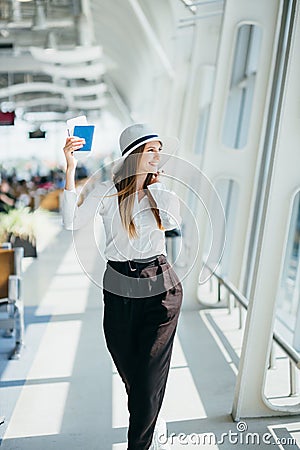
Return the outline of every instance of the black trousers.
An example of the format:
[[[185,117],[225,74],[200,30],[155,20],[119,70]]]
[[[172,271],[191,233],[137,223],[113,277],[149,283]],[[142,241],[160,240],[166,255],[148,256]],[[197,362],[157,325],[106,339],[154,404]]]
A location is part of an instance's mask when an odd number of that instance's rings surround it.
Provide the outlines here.
[[[173,344],[182,298],[182,286],[177,276],[164,255],[160,255],[154,261],[145,263],[108,261],[104,277],[104,332],[108,349],[125,386],[128,396],[128,408],[130,416],[128,434],[128,450],[146,450],[150,447],[156,422],[163,400],[168,375]]]

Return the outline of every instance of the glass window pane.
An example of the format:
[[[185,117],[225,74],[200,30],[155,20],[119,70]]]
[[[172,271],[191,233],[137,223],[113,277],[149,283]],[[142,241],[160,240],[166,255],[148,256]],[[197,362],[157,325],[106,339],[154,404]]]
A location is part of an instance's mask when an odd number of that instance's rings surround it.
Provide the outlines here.
[[[258,64],[261,42],[261,28],[255,25],[249,24],[239,26],[237,37],[229,91],[223,128],[223,144],[229,147],[239,149],[244,147],[247,142],[251,113],[255,84],[256,75],[258,68]]]
[[[300,350],[300,310],[299,306],[300,286],[300,251],[299,247],[300,237],[300,193],[298,193],[295,198],[293,206],[285,255],[283,268],[277,300],[277,308],[276,315],[281,324],[284,324],[286,328],[292,332],[293,336],[293,341],[294,347],[298,350]]]
[[[226,240],[223,255],[221,259],[220,264],[217,270],[222,276],[226,276],[228,273],[230,264],[231,250],[233,246],[234,238],[234,230],[238,208],[238,202],[239,188],[237,183],[230,179],[221,179],[216,183],[215,187],[223,206],[226,220]],[[208,253],[211,243],[211,239],[218,239],[218,234],[223,235],[220,233],[216,233],[213,236],[213,230],[208,226],[206,231],[204,251],[205,258]],[[223,247],[223,241],[219,241],[220,248],[219,255]],[[216,222],[213,217],[211,217],[212,224]]]

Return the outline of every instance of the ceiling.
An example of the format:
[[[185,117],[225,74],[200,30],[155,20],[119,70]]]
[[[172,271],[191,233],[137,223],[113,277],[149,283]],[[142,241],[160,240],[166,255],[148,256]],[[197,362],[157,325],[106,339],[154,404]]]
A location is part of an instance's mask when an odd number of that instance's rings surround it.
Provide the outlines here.
[[[152,78],[163,73],[171,79],[174,75],[173,63],[178,49],[174,44],[180,29],[194,25],[193,17],[197,18],[201,14],[212,15],[222,9],[222,1],[162,0],[36,0],[29,1],[9,0],[0,0],[0,102],[2,110],[19,109],[24,116],[29,113],[50,111],[64,115],[91,111],[96,112],[113,104],[125,115],[129,116],[134,108],[134,101],[136,93],[147,89]],[[189,47],[189,38],[186,42]]]

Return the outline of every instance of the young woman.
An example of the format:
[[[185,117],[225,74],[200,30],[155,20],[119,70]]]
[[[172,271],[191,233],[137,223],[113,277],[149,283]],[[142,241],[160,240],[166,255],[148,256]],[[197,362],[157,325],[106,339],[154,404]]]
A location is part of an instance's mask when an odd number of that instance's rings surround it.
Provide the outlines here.
[[[102,216],[106,235],[105,255],[107,262],[103,280],[104,318],[104,329],[106,344],[125,386],[128,397],[128,407],[130,416],[128,434],[128,450],[166,449],[164,423],[158,416],[163,400],[170,364],[173,342],[182,300],[182,286],[176,274],[166,259],[165,231],[179,227],[181,222],[179,200],[175,193],[167,189],[159,180],[158,167],[162,149],[168,151],[177,143],[175,138],[162,139],[145,124],[134,124],[123,131],[120,137],[120,145],[122,156],[115,166],[112,180],[99,183],[78,208],[74,180],[76,161],[72,152],[80,149],[83,143],[82,139],[74,137],[67,138],[64,149],[67,165],[63,212],[64,225],[66,229],[77,229],[83,226],[98,213]]]

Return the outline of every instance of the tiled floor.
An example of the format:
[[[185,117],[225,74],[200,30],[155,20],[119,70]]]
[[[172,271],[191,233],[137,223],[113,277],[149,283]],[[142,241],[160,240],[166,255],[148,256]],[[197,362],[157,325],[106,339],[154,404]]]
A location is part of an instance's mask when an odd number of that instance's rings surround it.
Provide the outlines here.
[[[3,450],[125,450],[128,419],[125,390],[107,352],[102,331],[102,308],[101,289],[86,276],[76,258],[71,233],[61,230],[58,221],[53,224],[56,231],[43,238],[48,241],[36,260],[27,263],[24,278],[24,294],[26,309],[26,347],[20,361],[7,361],[6,356],[12,341],[0,339],[1,398],[1,415],[6,415],[6,422],[0,427]],[[220,449],[242,448],[244,443],[233,443],[229,432],[237,432],[237,427],[230,417],[242,333],[235,328],[236,317],[230,317],[224,309],[212,310],[182,311],[162,413],[168,423],[169,439],[172,450],[201,448]],[[299,437],[300,422],[291,417],[283,419],[247,420],[248,432],[263,434],[276,429],[277,435],[285,437]],[[88,257],[90,264],[89,273],[100,279],[104,268],[90,249],[83,245],[80,250],[82,258]],[[260,442],[259,448],[271,448],[268,444]],[[299,448],[295,446],[276,446],[272,448]],[[253,448],[258,446],[249,442],[245,447]]]

